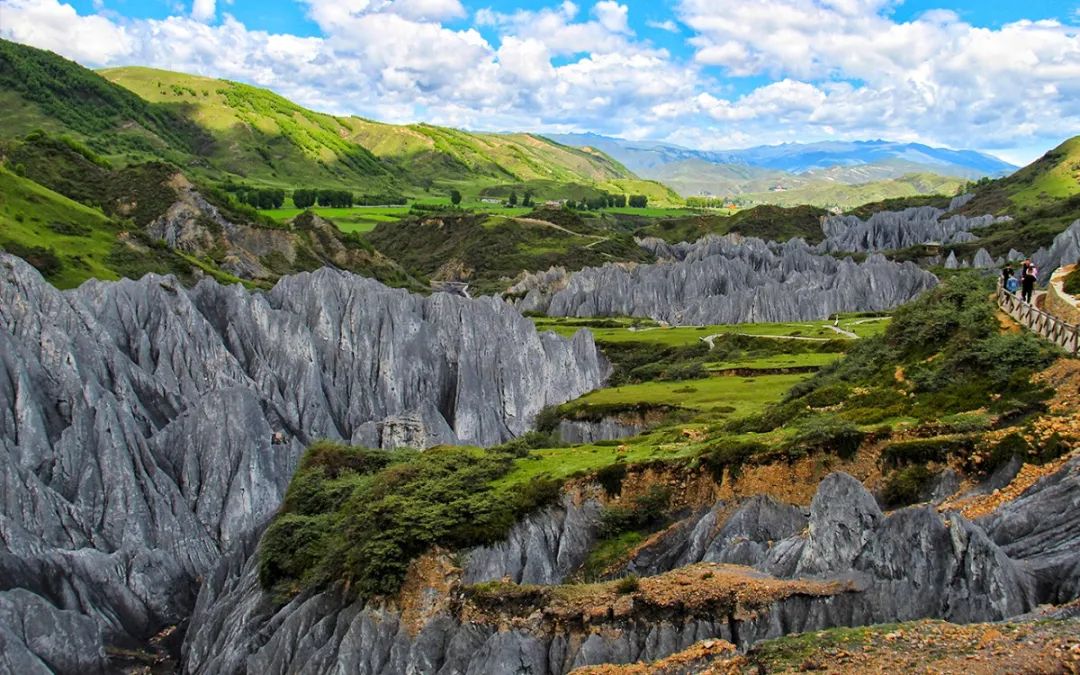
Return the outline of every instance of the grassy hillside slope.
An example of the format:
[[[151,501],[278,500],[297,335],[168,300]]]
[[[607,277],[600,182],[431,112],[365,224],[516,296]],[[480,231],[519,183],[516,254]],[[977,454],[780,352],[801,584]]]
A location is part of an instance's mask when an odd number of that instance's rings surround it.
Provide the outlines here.
[[[824,180],[815,180],[803,186],[778,192],[758,192],[739,195],[739,203],[758,204],[771,204],[785,206],[809,205],[827,208],[836,207],[845,209],[883,200],[928,195],[954,195],[966,183],[963,179],[927,173],[905,175],[899,178],[876,181],[862,184],[851,185]]]
[[[25,178],[16,175],[0,165],[0,249],[24,258],[33,264],[61,288],[73,287],[90,278],[116,279],[120,276],[106,262],[120,229],[100,211],[74,201]]]
[[[593,184],[612,191],[654,192],[678,200],[659,186],[639,179],[620,164],[602,153],[565,146],[536,135],[475,133],[423,124],[389,125],[357,117],[339,117],[310,111],[270,91],[238,83],[140,67],[126,67],[101,71],[102,76],[152,102],[186,116],[217,141],[212,160],[227,170],[260,182],[288,187],[300,184],[334,184],[377,191],[392,185],[408,188],[451,187],[471,196],[483,186],[538,181]]]
[[[968,215],[991,213],[1011,216],[1013,221],[993,226],[980,232],[981,239],[962,248],[961,253],[972,253],[979,246],[985,247],[994,255],[1003,254],[1012,248],[1027,252],[1050,244],[1055,236],[1080,217],[1080,135],[1067,140],[1031,164],[1004,178],[981,182],[974,187],[975,197],[960,212]]]
[[[4,112],[4,124],[0,126],[0,139],[21,137],[36,129],[68,132],[83,138],[98,152],[109,155],[126,154],[145,157],[150,155],[172,159],[207,151],[212,143],[210,136],[173,108],[149,103],[131,92],[111,84],[91,71],[51,53],[0,39],[0,99]]]
[[[35,130],[72,136],[99,154],[121,163],[166,159],[193,175],[217,181],[230,178],[257,185],[284,188],[347,188],[361,194],[447,194],[452,188],[473,196],[486,186],[542,181],[596,186],[611,192],[642,193],[677,201],[677,196],[655,183],[641,180],[616,161],[599,152],[568,147],[531,134],[480,134],[419,124],[399,127],[354,117],[338,117],[308,110],[270,91],[246,84],[138,67],[112,69],[96,73],[52,53],[0,39],[0,102],[6,114],[0,140],[18,139]]]
[[[808,206],[800,206],[791,208],[769,205],[760,205],[728,216],[709,214],[662,219],[638,229],[635,234],[639,236],[656,236],[672,243],[684,241],[692,242],[708,234],[722,235],[732,233],[778,241],[801,237],[812,243],[820,242],[824,237],[819,220],[828,213],[824,209]]]
[[[523,218],[466,213],[411,217],[396,223],[380,223],[364,237],[375,248],[397,261],[414,276],[445,281],[469,281],[473,294],[502,292],[523,271],[541,271],[553,266],[563,266],[571,270],[600,265],[612,260],[649,261],[650,256],[637,245],[630,234],[616,232],[596,222],[566,211],[542,212]],[[538,216],[558,220],[559,224],[538,219]]]

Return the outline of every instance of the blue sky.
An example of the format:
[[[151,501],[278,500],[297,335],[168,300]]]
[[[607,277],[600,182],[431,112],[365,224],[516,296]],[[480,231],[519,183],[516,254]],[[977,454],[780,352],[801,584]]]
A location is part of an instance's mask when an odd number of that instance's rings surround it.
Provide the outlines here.
[[[67,0],[0,0],[0,36],[54,50],[91,67],[137,64],[245,81],[269,88],[316,109],[395,122],[424,121],[481,130],[586,131],[716,149],[783,142],[883,138],[989,151],[1017,163],[1027,162],[1080,129],[1080,1],[993,2],[969,0],[480,0]]]

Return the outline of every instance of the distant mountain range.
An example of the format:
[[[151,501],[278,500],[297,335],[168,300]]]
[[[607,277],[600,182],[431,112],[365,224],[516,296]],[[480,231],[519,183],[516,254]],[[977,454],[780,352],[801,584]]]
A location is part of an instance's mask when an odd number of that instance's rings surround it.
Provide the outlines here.
[[[548,137],[567,146],[598,150],[612,157],[640,176],[663,182],[685,196],[708,194],[728,196],[764,193],[800,190],[800,195],[814,201],[815,188],[834,195],[836,185],[885,184],[866,191],[887,196],[899,196],[906,188],[888,183],[903,178],[905,183],[942,184],[941,177],[965,180],[1006,175],[1017,168],[996,157],[976,151],[938,148],[916,143],[903,143],[880,140],[862,141],[831,141],[805,144],[795,143],[733,150],[703,151],[660,142],[632,141],[593,134],[555,134]],[[774,201],[765,195],[762,201]]]

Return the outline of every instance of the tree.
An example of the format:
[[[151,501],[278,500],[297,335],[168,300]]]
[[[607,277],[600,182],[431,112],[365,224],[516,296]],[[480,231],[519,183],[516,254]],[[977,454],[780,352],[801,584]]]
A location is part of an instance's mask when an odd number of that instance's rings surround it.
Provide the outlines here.
[[[518,201],[517,193],[514,191],[512,191],[509,197],[507,202],[509,206],[513,207],[517,205]]]
[[[296,208],[303,209],[311,208],[316,202],[317,196],[315,190],[305,189],[296,189],[293,193],[293,202]]]
[[[532,195],[530,191],[527,191],[524,193],[524,197],[522,201],[522,206],[529,207],[533,206],[533,200]]]
[[[627,203],[627,198],[625,194],[621,194],[614,197],[614,206],[620,208],[626,207]]]
[[[646,208],[647,206],[648,200],[647,196],[641,195],[634,195],[629,198],[629,206],[632,208]]]
[[[462,194],[457,190],[455,189],[450,191],[450,199],[452,204],[456,206],[460,204],[462,200]]]
[[[566,202],[566,208],[569,209],[576,209],[576,202],[572,199],[568,199]]]

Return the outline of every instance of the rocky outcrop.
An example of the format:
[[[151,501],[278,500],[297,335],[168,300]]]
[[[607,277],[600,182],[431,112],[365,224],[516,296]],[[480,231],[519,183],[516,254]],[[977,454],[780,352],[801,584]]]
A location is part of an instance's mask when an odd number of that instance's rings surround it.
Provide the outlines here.
[[[970,242],[976,238],[974,231],[1002,222],[1007,222],[1007,218],[988,215],[972,217],[959,215],[948,216],[949,211],[927,206],[909,208],[902,211],[888,211],[876,213],[864,221],[855,216],[833,216],[822,219],[822,229],[827,239],[818,246],[824,252],[865,252],[903,249],[933,241],[942,244],[956,244]]]
[[[1032,255],[1032,262],[1038,267],[1040,284],[1046,282],[1057,268],[1062,266],[1080,262],[1080,219],[1072,223],[1067,229],[1056,236],[1049,248],[1042,248]]]
[[[423,288],[419,282],[409,276],[399,265],[368,246],[347,238],[335,225],[312,212],[304,212],[282,227],[270,227],[227,216],[211,202],[182,174],[174,173],[156,188],[155,197],[168,196],[167,208],[144,224],[145,233],[175,250],[205,259],[212,259],[222,271],[240,278],[264,282],[275,280],[289,271],[311,270],[327,265],[356,272],[385,281],[417,289]],[[137,193],[125,196],[132,201],[126,206],[133,209],[146,195]],[[139,246],[128,238],[128,245]]]
[[[639,316],[683,325],[823,319],[836,312],[885,310],[903,303],[936,284],[936,278],[911,263],[895,264],[878,255],[870,255],[864,263],[817,254],[803,240],[792,240],[783,244],[767,243],[757,239],[728,235],[723,237],[709,236],[691,245],[680,245],[674,254],[678,261],[647,265],[610,264],[562,276],[549,272],[519,284],[520,289],[528,289],[518,305],[524,310],[544,312],[552,316]]]
[[[135,644],[190,615],[199,579],[214,567],[224,550],[239,545],[277,509],[303,447],[320,438],[393,444],[445,442],[493,445],[525,432],[542,406],[564,402],[598,386],[608,370],[587,332],[569,340],[541,333],[509,306],[495,299],[467,300],[442,294],[426,299],[330,268],[284,278],[266,294],[204,280],[188,291],[170,277],[148,276],[139,281],[89,282],[72,291],[59,292],[22,260],[0,255],[0,588],[11,612],[0,611],[0,638],[47,663],[76,663],[59,643],[38,638],[35,623],[8,623],[3,617],[28,614],[74,636],[69,643],[88,659],[72,670],[87,671],[100,660],[101,637],[113,644]]]
[[[607,417],[597,421],[585,420],[561,420],[556,430],[556,435],[561,442],[569,444],[586,444],[601,441],[622,439],[638,435],[647,428],[644,424],[628,423],[615,418]]]
[[[1080,458],[1071,460],[1063,469],[1040,480],[1017,499],[1004,505],[994,513],[977,522],[1010,558],[1020,561],[1035,580],[1036,600],[1041,603],[1063,603],[1080,596],[1080,473]]]
[[[273,608],[259,587],[251,549],[225,560],[204,586],[185,648],[185,672],[324,672],[333,664],[348,664],[349,672],[388,674],[407,673],[565,672],[584,665],[659,659],[704,639],[719,638],[743,646],[792,632],[935,617],[959,623],[998,620],[1025,614],[1045,599],[1068,600],[1077,595],[1075,584],[1080,460],[1075,460],[988,519],[974,524],[957,513],[939,513],[933,506],[916,506],[883,515],[870,493],[852,477],[835,473],[824,480],[808,512],[759,495],[734,509],[723,503],[689,516],[636,551],[626,570],[642,575],[641,588],[622,600],[601,588],[577,587],[572,592],[546,591],[544,586],[507,586],[506,596],[449,591],[446,601],[422,594],[425,613],[416,614],[417,600],[351,602],[337,589],[301,596],[283,607]],[[457,578],[466,583],[506,580],[528,584],[558,584],[587,554],[595,531],[597,503],[580,493],[516,526],[505,543],[464,553]],[[684,588],[685,600],[671,599],[677,588]]]

